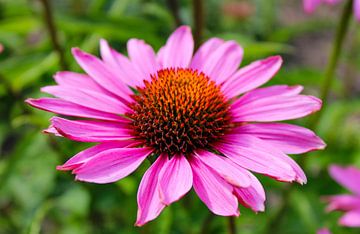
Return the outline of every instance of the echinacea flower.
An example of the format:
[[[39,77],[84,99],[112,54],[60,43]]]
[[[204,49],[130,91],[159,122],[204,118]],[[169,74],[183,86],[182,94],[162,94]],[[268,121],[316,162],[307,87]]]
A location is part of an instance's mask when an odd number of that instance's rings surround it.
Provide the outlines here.
[[[321,3],[325,3],[327,4],[334,5],[342,1],[343,0],[303,0],[303,3],[305,12],[309,13],[313,13],[316,9]],[[354,0],[353,3],[353,8],[354,14],[357,20],[360,21],[360,0]]]
[[[355,194],[346,194],[329,196],[324,199],[329,203],[326,209],[330,212],[336,210],[343,211],[346,213],[339,219],[339,224],[343,226],[354,227],[360,227],[360,169],[352,166],[344,167],[333,165],[329,167],[329,173],[333,179],[346,188]]]
[[[324,228],[320,229],[317,231],[317,234],[330,234],[332,233],[328,230],[330,229]]]
[[[214,214],[225,216],[239,216],[238,203],[257,211],[264,211],[265,192],[261,184],[250,171],[267,175],[279,181],[306,183],[306,177],[303,171],[287,154],[297,154],[324,148],[324,142],[309,129],[285,123],[270,123],[303,117],[320,109],[321,101],[315,97],[299,94],[303,87],[281,85],[259,88],[276,74],[282,63],[281,57],[277,56],[254,62],[238,70],[243,54],[242,48],[235,42],[213,38],[204,43],[193,56],[194,43],[190,28],[182,25],[169,38],[166,43],[157,53],[142,40],[132,39],[127,43],[128,57],[117,52],[103,39],[100,43],[101,60],[76,48],[72,50],[75,59],[87,74],[80,74],[66,71],[55,74],[57,85],[45,87],[41,90],[57,98],[28,99],[28,103],[37,108],[67,116],[86,118],[79,120],[53,117],[49,128],[44,131],[76,141],[100,143],[79,153],[57,168],[59,170],[72,170],[77,180],[98,183],[110,183],[121,179],[133,172],[147,157],[154,161],[144,175],[139,186],[137,198],[138,210],[136,225],[140,226],[156,218],[165,207],[178,200],[193,187],[199,197]]]

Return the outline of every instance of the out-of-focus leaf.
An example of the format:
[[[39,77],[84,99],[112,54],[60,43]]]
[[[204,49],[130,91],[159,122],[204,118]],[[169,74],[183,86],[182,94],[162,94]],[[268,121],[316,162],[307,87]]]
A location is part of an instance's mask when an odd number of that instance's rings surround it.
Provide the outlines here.
[[[292,47],[288,45],[280,43],[272,42],[262,42],[256,41],[251,38],[244,35],[236,34],[232,34],[226,33],[228,34],[221,34],[217,36],[226,40],[236,40],[244,49],[244,57],[249,61],[256,59],[259,59],[270,55],[291,53],[292,49]]]
[[[0,21],[0,32],[8,32],[15,33],[13,32],[23,35],[28,34],[28,33],[33,31],[38,28],[41,24],[41,23],[37,18],[30,16],[25,16],[23,17],[14,17],[4,20]]]
[[[137,18],[129,17],[118,19],[110,21],[101,20],[101,18],[77,18],[65,15],[62,15],[57,17],[58,26],[67,33],[76,34],[94,33],[106,38],[113,38],[122,41],[127,41],[130,37],[140,38],[144,39],[149,42],[156,45],[159,43],[159,39],[154,32],[156,30],[153,25],[148,23],[148,21]],[[143,30],[138,30],[140,28]]]
[[[3,68],[2,72],[5,74],[13,89],[17,92],[21,90],[28,85],[33,83],[42,77],[43,74],[50,71],[57,65],[58,59],[56,52],[52,52],[47,55],[41,54],[29,56],[21,57],[16,57],[5,61],[0,64]]]

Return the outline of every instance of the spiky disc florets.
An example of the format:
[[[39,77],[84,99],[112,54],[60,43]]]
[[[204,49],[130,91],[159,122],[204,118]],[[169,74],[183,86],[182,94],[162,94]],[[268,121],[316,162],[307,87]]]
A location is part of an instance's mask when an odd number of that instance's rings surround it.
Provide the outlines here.
[[[159,71],[153,76],[151,82],[145,82],[145,87],[138,89],[139,94],[134,97],[136,101],[132,106],[134,113],[127,115],[132,118],[136,135],[145,141],[147,145],[155,148],[160,153],[164,152],[173,155],[177,153],[189,154],[196,148],[204,148],[221,136],[230,128],[229,104],[222,93],[219,85],[212,81],[204,74],[191,69],[164,69]]]

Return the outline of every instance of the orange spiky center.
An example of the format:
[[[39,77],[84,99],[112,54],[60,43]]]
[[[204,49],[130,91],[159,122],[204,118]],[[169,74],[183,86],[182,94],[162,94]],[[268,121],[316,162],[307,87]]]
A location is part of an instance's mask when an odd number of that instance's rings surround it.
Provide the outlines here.
[[[219,85],[212,81],[204,74],[192,69],[172,68],[168,69],[159,70],[156,75],[151,76],[151,82],[145,81],[143,88],[138,88],[139,95],[133,96],[136,102],[130,106],[134,112],[126,115],[133,120],[133,126],[137,137],[145,141],[147,145],[156,149],[158,153],[166,153],[171,156],[180,153],[186,155],[198,148],[205,148],[218,139],[230,128],[229,104],[222,93]]]

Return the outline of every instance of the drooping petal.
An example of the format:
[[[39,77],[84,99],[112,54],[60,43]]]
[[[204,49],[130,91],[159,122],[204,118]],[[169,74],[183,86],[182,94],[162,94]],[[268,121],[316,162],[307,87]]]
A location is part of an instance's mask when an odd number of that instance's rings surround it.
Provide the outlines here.
[[[227,41],[221,45],[212,53],[205,60],[200,67],[195,68],[202,72],[203,72],[218,84],[222,83],[232,75],[240,65],[243,55],[243,49],[234,41]]]
[[[129,111],[129,107],[127,106],[119,100],[107,95],[97,92],[90,90],[73,87],[55,86],[48,86],[41,88],[41,91],[47,93],[75,104],[89,108],[101,111],[116,114],[124,114]]]
[[[111,149],[119,148],[132,147],[138,145],[139,145],[140,142],[133,140],[129,140],[127,141],[123,141],[105,142],[94,146],[80,152],[72,157],[62,165],[56,167],[58,171],[59,170],[71,170],[75,169],[79,167],[92,158],[102,152]]]
[[[317,111],[321,108],[322,101],[312,96],[300,95],[294,96],[275,96],[265,97],[249,101],[245,99],[240,99],[233,103],[231,109],[234,116],[234,120],[241,122],[255,121],[266,122],[287,120],[294,119],[306,116]]]
[[[156,161],[152,165],[145,173],[142,178],[138,191],[137,198],[138,207],[137,218],[135,225],[137,226],[141,226],[150,221],[154,219],[158,216],[165,206],[161,201],[159,191],[159,186],[158,179],[160,171],[168,160],[167,155],[160,155]]]
[[[341,225],[349,227],[360,227],[360,210],[354,210],[356,211],[351,211],[347,212],[340,218],[339,223]]]
[[[253,146],[254,148],[256,144],[259,147],[260,144],[263,151],[271,152],[272,156],[283,162],[284,162],[291,166],[291,167],[295,173],[295,177],[294,180],[299,183],[304,185],[307,181],[306,175],[299,165],[290,157],[285,154],[281,151],[272,145],[258,138],[251,135],[241,134],[238,135],[229,135],[227,139],[231,138],[234,142],[238,142],[240,140],[248,147]],[[242,144],[241,142],[240,145]]]
[[[194,157],[198,157],[202,162],[211,168],[215,171],[224,179],[229,183],[235,186],[243,187],[247,187],[251,185],[251,179],[246,170],[241,167],[237,165],[227,158],[222,156],[216,155],[208,151],[202,150],[197,150]]]
[[[337,182],[345,187],[354,193],[360,195],[360,179],[359,181],[360,175],[360,170],[352,166],[344,167],[339,166],[335,165],[333,165],[329,167],[329,173],[333,179],[337,181]]]
[[[162,66],[162,68],[186,68],[189,66],[192,56],[194,47],[194,43],[190,27],[186,26],[181,26],[175,30],[170,36],[167,41],[164,47],[162,47],[160,51],[158,56],[159,62]]]
[[[63,137],[56,129],[52,124],[48,127],[48,128],[43,130],[42,132],[46,134],[53,134],[58,137]]]
[[[150,153],[154,150],[150,148],[116,148],[114,149],[109,149],[101,152],[96,155],[79,167],[74,170],[74,172],[76,175],[76,180],[97,183],[109,183],[117,181],[125,177],[134,171],[146,158]]]
[[[90,118],[113,121],[120,121],[124,119],[117,115],[100,111],[82,106],[73,103],[68,101],[56,98],[40,98],[38,99],[27,99],[25,102],[36,108],[51,112],[62,115],[77,117]]]
[[[281,181],[291,182],[296,180],[297,176],[295,171],[289,163],[277,156],[277,154],[282,154],[281,152],[272,150],[265,146],[261,145],[261,144],[256,137],[241,135],[228,135],[223,141],[227,143],[218,143],[213,146],[233,161],[239,165],[255,172],[267,175]]]
[[[151,78],[151,75],[156,74],[157,70],[158,70],[158,66],[155,53],[151,46],[147,44],[142,40],[134,39],[130,39],[127,44],[127,48],[129,57],[134,67],[140,72],[141,76],[141,80],[147,80]]]
[[[214,214],[225,216],[239,216],[238,203],[237,199],[233,193],[233,186],[228,183],[219,175],[214,171],[208,167],[195,157],[191,157],[190,166],[191,164],[194,179],[193,184],[195,191],[199,197]]]
[[[128,127],[126,127],[126,124],[118,122],[106,122],[87,120],[69,120],[57,117],[52,117],[51,122],[52,124],[60,134],[72,140],[86,142],[101,142],[121,140],[127,140],[133,138],[132,134]]]
[[[223,40],[219,38],[211,38],[201,45],[194,55],[192,60],[191,63],[190,67],[194,69],[198,69],[202,68],[207,59],[218,47],[224,43],[224,40]]]
[[[247,134],[252,135],[261,139],[271,144],[271,145],[287,154],[297,154],[304,153],[309,151],[323,149],[325,146],[325,144],[315,133],[308,129],[298,126],[290,124],[280,123],[256,123],[250,124],[243,125],[235,129],[236,133]]]
[[[244,67],[239,70],[226,81],[222,87],[223,92],[226,96],[230,98],[235,97],[250,90],[254,89],[262,85],[272,78],[277,72],[280,68],[282,64],[282,58],[279,56],[274,56],[262,60],[256,61]]]
[[[360,210],[360,197],[353,195],[343,194],[345,195],[339,195],[329,196],[324,199],[329,203],[326,209],[326,210],[330,212],[330,211],[337,210],[347,211],[354,210]]]
[[[265,210],[265,204],[266,197],[264,189],[261,184],[256,177],[249,172],[247,172],[249,175],[251,179],[251,184],[250,186],[245,188],[241,187],[234,187],[234,192],[238,199],[241,204],[252,209],[252,210],[256,212],[263,211]]]
[[[304,9],[306,13],[313,13],[318,6],[320,5],[322,0],[305,0],[303,1],[304,7]]]
[[[106,64],[110,66],[113,71],[113,73],[119,77],[122,81],[129,85],[134,87],[136,86],[140,86],[143,79],[147,77],[143,77],[142,73],[137,70],[130,61],[127,57],[119,53],[115,50],[109,46],[108,42],[104,39],[100,39],[100,50],[102,59],[104,60]]]
[[[159,188],[161,201],[166,205],[168,205],[175,201],[179,200],[183,196],[192,188],[193,177],[190,165],[185,156],[183,155],[174,155],[170,160],[166,162],[161,171],[159,175]]]
[[[132,101],[131,96],[132,92],[130,88],[115,75],[105,65],[101,60],[94,56],[90,54],[84,52],[77,48],[73,48],[72,51],[73,55],[78,63],[87,74],[96,81],[96,83],[123,100],[130,102]]]

